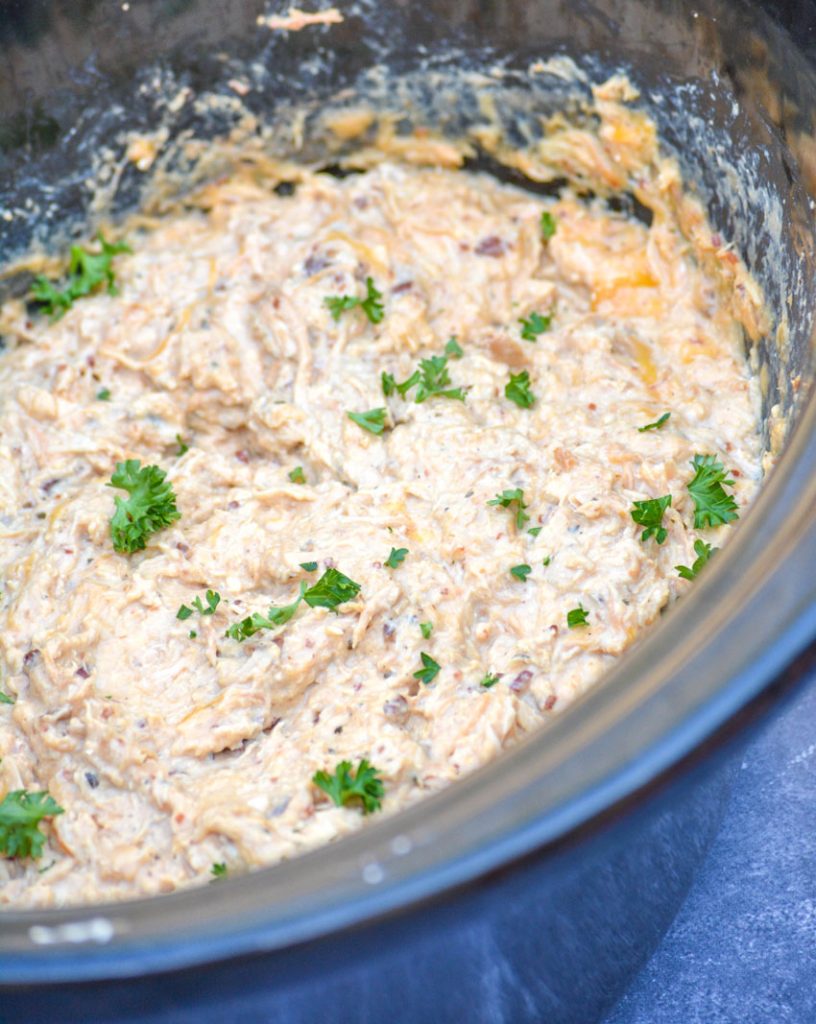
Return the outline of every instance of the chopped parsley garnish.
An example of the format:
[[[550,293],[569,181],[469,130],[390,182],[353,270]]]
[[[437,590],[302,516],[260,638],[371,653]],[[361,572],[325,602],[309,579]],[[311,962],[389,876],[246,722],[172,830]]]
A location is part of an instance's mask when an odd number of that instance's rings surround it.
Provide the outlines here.
[[[551,564],[551,556],[547,556],[542,559],[542,564],[545,568]]]
[[[343,312],[358,307],[363,311],[370,322],[374,324],[380,323],[384,316],[384,308],[382,302],[382,294],[377,290],[371,277],[366,277],[366,298],[362,299],[352,296],[335,296],[327,297],[324,301],[335,321],[339,321]]]
[[[222,862],[220,863],[213,863],[211,867],[211,874],[215,880],[226,877],[228,874],[228,868],[226,864]]]
[[[194,630],[190,630],[188,634],[189,639],[193,639],[197,637],[197,632]]]
[[[376,435],[380,435],[384,432],[387,410],[383,407],[378,407],[362,413],[351,412],[347,412],[347,416],[360,427],[369,432]]]
[[[354,599],[360,592],[361,586],[331,566],[314,585],[303,593],[303,598],[310,607],[325,607],[335,612],[337,607]]]
[[[385,397],[390,397],[396,389],[396,382],[394,376],[390,373],[383,371],[381,374],[381,380],[382,390]]]
[[[521,408],[531,408],[537,399],[530,389],[530,383],[529,372],[525,370],[517,374],[510,374],[509,382],[505,386],[505,396]]]
[[[46,837],[40,832],[38,825],[44,818],[53,817],[65,812],[53,799],[48,792],[31,792],[21,789],[9,792],[0,804],[0,851],[9,857],[32,858],[36,859],[41,856]]]
[[[0,704],[14,705],[15,701],[12,697],[5,693],[0,690]]]
[[[198,595],[192,602],[193,607],[182,604],[177,613],[177,619],[183,621],[192,616],[195,609],[203,616],[209,616],[213,615],[221,600],[220,594],[212,590],[208,589],[205,594],[206,606]]]
[[[540,220],[540,224],[542,236],[545,241],[549,241],[554,235],[556,231],[557,223],[553,214],[548,211],[543,211]]]
[[[651,499],[634,502],[630,514],[635,523],[645,527],[641,535],[641,541],[646,542],[653,534],[658,544],[663,544],[668,535],[668,530],[661,524],[665,512],[672,502],[671,494],[655,499]]]
[[[433,630],[433,623],[429,622],[423,622],[419,624],[422,636],[426,639],[430,638]]]
[[[409,552],[409,550],[405,548],[401,548],[397,549],[392,547],[389,555],[385,563],[386,566],[393,569],[398,567],[400,563],[402,563]]]
[[[64,287],[60,289],[44,275],[36,276],[31,287],[31,298],[54,320],[59,319],[73,304],[77,299],[87,296],[101,285],[106,283],[108,294],[117,294],[112,263],[114,256],[132,251],[126,243],[108,243],[100,232],[97,236],[102,250],[98,253],[92,253],[77,246],[71,246],[68,272]]]
[[[534,537],[538,536],[543,528],[542,526],[536,526],[527,530],[528,534]]]
[[[484,688],[489,689],[500,681],[500,674],[486,674],[481,680],[479,685]]]
[[[456,336],[452,336],[445,345],[445,354],[450,358],[462,358],[464,354],[463,350],[459,344]]]
[[[724,525],[739,518],[737,510],[738,506],[734,498],[725,491],[724,486],[734,486],[734,479],[727,478],[723,465],[712,455],[694,454],[691,464],[695,471],[695,475],[689,483],[688,488],[695,505],[694,527],[698,529]]]
[[[117,464],[108,486],[125,490],[129,493],[129,499],[115,498],[116,509],[110,521],[111,534],[114,548],[119,553],[130,553],[145,549],[147,537],[178,520],[180,516],[171,484],[167,482],[165,472],[155,465],[141,466],[140,460],[129,460]]]
[[[385,790],[380,775],[380,770],[372,766],[366,759],[361,759],[355,773],[349,760],[340,762],[332,774],[322,771],[316,772],[311,782],[326,793],[336,806],[340,807],[357,800],[361,801],[363,813],[368,814],[381,808]]]
[[[696,558],[691,567],[679,565],[674,567],[680,577],[687,580],[694,580],[713,554],[720,550],[699,539],[694,542],[694,550],[698,557]]]
[[[189,450],[189,445],[185,443],[180,434],[176,434],[176,440],[178,447],[176,454],[178,458],[182,456]]]
[[[447,366],[447,357],[441,356],[434,356],[420,361],[420,373],[415,400],[416,404],[420,404],[432,396],[438,396],[465,402],[466,397],[464,388],[448,388],[451,382]]]
[[[522,582],[526,582],[527,578],[532,571],[532,567],[527,564],[521,564],[510,568],[510,574]]]
[[[532,312],[529,318],[520,318],[519,322],[522,326],[521,335],[522,339],[532,342],[536,342],[539,335],[549,330],[552,320],[552,315],[546,315],[543,316],[536,312]]]
[[[578,607],[567,612],[567,626],[570,628],[589,625],[588,619],[589,613],[579,602]]]
[[[100,401],[110,401],[111,397],[111,391],[107,388],[101,388],[96,394],[96,399]]]
[[[499,506],[506,509],[511,509],[515,505],[515,521],[517,529],[522,529],[525,522],[529,521],[530,517],[524,510],[528,507],[524,500],[524,494],[523,489],[517,488],[515,489],[508,489],[496,495],[496,497],[487,502],[488,506]]]
[[[306,478],[302,466],[298,466],[288,472],[288,478],[292,483],[301,484],[306,484]]]
[[[669,411],[663,414],[655,421],[638,428],[638,432],[644,432],[661,429],[666,424],[670,418],[671,414]]]
[[[422,651],[420,655],[423,668],[413,673],[414,678],[418,679],[423,683],[427,685],[434,679],[439,672],[441,667],[431,656]]]
[[[301,581],[298,596],[290,605],[280,606],[271,606],[266,616],[255,613],[228,627],[225,632],[226,636],[239,642],[243,642],[261,630],[278,628],[289,622],[297,610],[306,593],[306,584]]]
[[[395,388],[402,398],[406,398],[407,392],[419,382],[421,378],[420,370],[417,369],[404,381],[400,383],[395,383]]]
[[[300,567],[307,572],[312,572],[316,571],[318,567],[318,563],[315,561],[309,562],[300,563]]]

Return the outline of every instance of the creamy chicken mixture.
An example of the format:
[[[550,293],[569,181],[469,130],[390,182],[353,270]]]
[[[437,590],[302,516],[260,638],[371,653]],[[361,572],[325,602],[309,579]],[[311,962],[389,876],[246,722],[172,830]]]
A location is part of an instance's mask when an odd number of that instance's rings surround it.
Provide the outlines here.
[[[339,837],[449,784],[556,714],[592,685],[666,605],[691,586],[675,569],[696,562],[695,540],[722,546],[730,526],[695,530],[691,459],[701,453],[723,461],[741,513],[754,495],[760,475],[757,390],[749,374],[733,291],[708,275],[654,184],[651,227],[587,197],[542,198],[466,172],[387,162],[345,180],[306,172],[292,195],[245,174],[209,186],[185,212],[126,234],[133,253],[114,258],[119,294],[83,297],[56,322],[9,302],[1,318],[7,346],[0,359],[0,689],[12,703],[0,703],[0,793],[47,790],[64,813],[41,822],[46,839],[41,858],[0,857],[0,904],[43,906],[161,893],[222,873],[268,865]],[[166,470],[181,518],[147,537],[144,551],[117,553],[109,529],[118,490],[107,486],[117,463],[128,458]],[[288,605],[333,566],[361,587],[335,610],[301,603],[288,621],[237,640],[224,633],[249,615]],[[365,817],[359,800],[337,807],[312,777],[366,758],[383,783],[382,809]],[[632,518],[635,502],[666,497],[663,543]],[[709,249],[727,264],[735,260],[717,238]],[[221,596],[213,615],[208,612],[207,589]]]

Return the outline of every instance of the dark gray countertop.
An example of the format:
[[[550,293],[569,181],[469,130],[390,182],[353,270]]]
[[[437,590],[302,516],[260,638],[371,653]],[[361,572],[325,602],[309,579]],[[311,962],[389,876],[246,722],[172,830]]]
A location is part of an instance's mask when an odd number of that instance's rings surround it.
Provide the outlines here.
[[[811,684],[778,714],[745,751],[726,819],[683,908],[651,960],[604,1024],[816,1024],[816,684]]]

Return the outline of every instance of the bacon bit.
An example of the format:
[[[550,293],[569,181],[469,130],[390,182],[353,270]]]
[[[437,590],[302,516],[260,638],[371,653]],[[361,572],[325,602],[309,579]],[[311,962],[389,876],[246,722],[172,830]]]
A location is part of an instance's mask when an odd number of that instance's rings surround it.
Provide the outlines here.
[[[369,199],[364,196],[359,196],[354,198],[353,205],[357,208],[363,210],[367,209],[369,205]]]
[[[250,458],[249,453],[245,450],[242,449],[235,452],[235,457],[240,461],[245,464],[249,464]]]
[[[36,660],[40,658],[40,653],[39,649],[30,649],[25,655],[23,659],[23,665],[26,670],[30,668]]]
[[[522,693],[528,688],[534,674],[532,670],[525,669],[518,674],[510,684],[509,688],[516,693]]]
[[[272,301],[272,305],[275,310],[278,310],[280,307],[280,298],[277,296],[275,296]]]
[[[408,280],[400,283],[396,285],[392,288],[392,294],[398,294],[407,291],[413,287],[413,281]]]
[[[55,486],[61,482],[60,478],[52,478],[41,485],[41,489],[44,493],[48,494]]]
[[[240,502],[233,500],[228,503],[227,508],[229,510],[234,510],[240,507]]]
[[[303,268],[307,276],[313,276],[325,269],[330,265],[330,261],[325,256],[319,254],[310,254],[305,261]]]
[[[590,402],[592,403],[588,403],[588,409],[591,411],[596,411],[597,407],[596,403]]]
[[[74,550],[70,548],[64,548],[64,553],[70,555],[74,553]]]
[[[549,628],[551,632],[552,632],[554,636],[557,636],[559,632],[559,628],[557,624],[552,624]]]
[[[104,721],[108,719],[114,714],[114,710],[111,706],[107,705],[101,710],[101,717]]]
[[[89,678],[90,674],[89,670],[83,666],[79,666],[74,675],[82,679],[86,679]]]
[[[737,469],[733,469],[732,468],[731,473],[734,477],[741,477],[741,472]]]
[[[399,722],[404,722],[408,717],[410,709],[407,700],[401,694],[387,701],[383,706],[383,712],[386,716]]]
[[[189,556],[191,549],[186,543],[182,542],[177,542],[176,547],[185,557]]]
[[[503,256],[509,247],[505,241],[497,236],[489,236],[479,241],[474,250],[475,255],[497,258]]]
[[[182,813],[178,813],[179,814],[176,814],[174,819],[178,825],[185,821],[185,815]]]
[[[555,695],[551,694],[547,696],[547,697],[542,708],[546,711],[552,710],[556,703],[557,699]]]

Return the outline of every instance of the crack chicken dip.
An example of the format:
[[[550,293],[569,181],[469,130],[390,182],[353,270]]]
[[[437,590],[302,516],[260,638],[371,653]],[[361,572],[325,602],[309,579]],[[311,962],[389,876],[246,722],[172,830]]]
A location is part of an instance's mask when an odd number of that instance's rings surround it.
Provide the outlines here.
[[[760,477],[759,396],[746,359],[745,339],[762,331],[762,298],[737,259],[683,192],[676,166],[660,156],[650,122],[609,99],[596,128],[554,127],[537,155],[580,183],[547,198],[432,160],[434,148],[371,159],[364,172],[340,178],[304,170],[285,188],[249,167],[201,188],[171,216],[141,220],[72,250],[70,265],[42,265],[28,298],[4,305],[0,382],[0,903],[18,907],[59,905],[159,893],[275,862],[342,836],[446,786],[548,720],[589,688],[704,567],[754,495]]]

